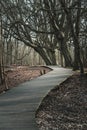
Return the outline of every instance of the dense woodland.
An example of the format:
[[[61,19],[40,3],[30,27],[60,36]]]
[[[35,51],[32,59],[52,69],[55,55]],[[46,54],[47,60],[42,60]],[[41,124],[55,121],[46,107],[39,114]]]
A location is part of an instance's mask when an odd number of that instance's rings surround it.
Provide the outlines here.
[[[20,65],[38,65],[42,64],[51,65],[58,65],[56,64],[66,67],[72,67],[74,71],[75,70],[79,69],[82,74],[84,73],[84,68],[87,67],[87,1],[85,0],[0,0],[0,83],[2,83],[4,76],[4,67],[8,65],[8,66],[13,64]]]

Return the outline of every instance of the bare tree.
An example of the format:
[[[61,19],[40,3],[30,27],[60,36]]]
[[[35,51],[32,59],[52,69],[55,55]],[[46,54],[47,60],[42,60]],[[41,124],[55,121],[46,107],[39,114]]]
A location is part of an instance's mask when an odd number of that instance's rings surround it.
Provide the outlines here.
[[[65,0],[59,0],[62,7],[63,8],[66,15],[67,21],[72,35],[74,48],[74,70],[78,69],[80,67],[81,74],[82,73],[84,73],[83,64],[81,59],[80,50],[79,36],[80,28],[80,24],[81,10],[81,1],[77,0],[78,1],[74,2],[72,0],[66,3]]]
[[[28,46],[32,47],[35,51],[38,52],[40,55],[44,60],[46,62],[46,64],[56,64],[56,61],[54,61],[55,58],[55,54],[52,55],[51,53],[53,52],[54,53],[54,51],[50,51],[53,50],[53,48],[51,49],[50,45],[51,46],[50,43],[51,43],[51,41],[49,41],[49,43],[47,43],[49,39],[49,38],[46,37],[49,37],[49,34],[52,34],[52,32],[49,32],[46,30],[47,29],[46,26],[44,26],[42,27],[42,25],[44,25],[44,22],[46,24],[45,21],[48,21],[45,19],[46,18],[46,16],[45,17],[43,17],[46,14],[41,12],[38,14],[38,12],[36,12],[37,11],[37,8],[34,5],[37,4],[38,7],[38,3],[37,2],[34,2],[34,3],[31,2],[30,1],[27,1],[31,3],[28,3],[28,5],[25,3],[25,1],[21,1],[20,3],[19,1],[16,1],[12,3],[12,1],[9,1],[9,2],[5,3],[5,1],[1,1],[1,4],[5,12],[7,12],[7,14],[5,16],[8,19],[8,24],[7,24],[8,27],[5,28],[5,29],[8,28],[9,31],[9,34],[13,35],[13,37],[23,42]],[[49,51],[49,53],[53,56],[54,55],[54,58],[52,58],[50,59],[50,56],[48,55],[48,51]],[[42,43],[40,39],[42,39],[43,41]],[[36,23],[37,23],[37,26],[36,26]],[[45,31],[42,31],[42,30],[45,30]],[[43,34],[43,37],[42,37],[42,34]],[[37,39],[37,36],[38,36],[38,39]],[[31,4],[30,6],[29,4]],[[40,35],[38,36],[38,34]],[[47,34],[47,36],[45,34]],[[47,44],[49,44],[48,46]],[[52,61],[52,59],[54,60]],[[53,61],[55,62],[53,63]],[[32,6],[33,3],[33,6]],[[17,15],[17,14],[19,14]],[[41,15],[39,16],[39,15]],[[7,33],[8,34],[8,32]],[[38,17],[37,17],[38,16]],[[41,38],[40,37],[41,37]],[[45,37],[45,38],[44,38]],[[42,39],[43,38],[43,39]],[[44,41],[45,40],[45,41]]]
[[[86,40],[87,36],[82,32],[86,30],[87,30],[87,26],[83,27],[82,26],[84,20],[85,22],[87,18],[86,12],[87,12],[85,7],[84,9],[85,4],[83,0],[82,1],[74,0],[76,1],[68,0],[69,1],[61,0],[37,0],[39,1],[31,0],[24,0],[20,1],[16,0],[12,1],[1,0],[0,3],[1,4],[4,17],[3,18],[4,29],[8,39],[10,35],[14,38],[25,43],[25,45],[29,46],[39,53],[39,54],[44,60],[47,65],[52,64],[56,64],[55,52],[57,48],[61,52],[61,56],[63,56],[65,60],[65,65],[68,66],[73,66],[74,69],[78,69],[80,66],[81,73],[83,73],[83,67],[81,49],[82,37],[79,37],[84,34]],[[73,57],[72,53],[69,51],[74,47],[74,59]],[[84,52],[85,54],[85,58],[86,56],[86,52]],[[74,62],[73,64],[73,58]]]

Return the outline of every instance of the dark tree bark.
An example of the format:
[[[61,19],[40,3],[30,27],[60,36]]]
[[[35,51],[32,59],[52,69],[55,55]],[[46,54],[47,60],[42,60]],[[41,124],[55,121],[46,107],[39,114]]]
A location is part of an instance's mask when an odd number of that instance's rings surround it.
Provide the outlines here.
[[[3,84],[3,67],[5,67],[3,66],[2,17],[0,17],[0,84]],[[3,67],[2,66],[3,66]]]
[[[63,0],[59,0],[61,5],[63,8],[65,12],[68,24],[70,28],[73,40],[74,48],[75,48],[74,51],[74,64],[73,69],[76,70],[79,68],[80,68],[80,73],[83,74],[84,73],[84,69],[83,64],[81,58],[80,52],[79,39],[78,40],[79,30],[80,19],[81,7],[81,1],[78,0],[77,3],[77,8],[78,6],[75,18],[76,22],[75,23],[74,22],[75,26],[74,28],[73,23],[72,17],[71,10],[69,10]]]
[[[72,67],[73,66],[72,59],[71,57],[68,49],[66,43],[65,44],[63,39],[61,39],[61,53],[63,54],[65,62],[65,67]]]
[[[61,30],[58,24],[58,19],[56,18],[56,14],[53,7],[52,2],[51,0],[50,1],[48,0],[44,0],[45,8],[46,6],[47,11],[50,21],[50,23],[53,28],[56,38],[57,39],[59,44],[59,48],[65,60],[65,66],[68,67],[72,67],[73,65],[71,56],[66,43],[64,39],[65,38],[64,34]],[[64,22],[63,19],[62,22]],[[62,23],[60,24],[62,25]],[[62,28],[62,26],[60,27]]]
[[[56,65],[56,62],[54,61],[55,57],[56,56],[52,55],[54,57],[50,57],[53,58],[53,62],[50,58],[49,59],[46,53],[43,48],[39,47],[35,47],[34,49],[39,55],[40,53],[40,55],[44,61],[45,61],[46,65],[54,65],[52,64]],[[53,53],[52,52],[52,54],[53,54]]]
[[[1,9],[4,14],[4,25],[6,22],[6,18],[8,22],[4,27],[5,30],[6,28],[7,34],[7,35],[11,35],[16,39],[21,41],[25,43],[26,45],[31,47],[37,51],[48,65],[54,64],[55,65],[56,64],[55,51],[58,48],[60,50],[65,60],[65,66],[73,66],[73,67],[75,70],[79,68],[79,66],[82,74],[83,72],[83,64],[81,60],[80,50],[79,47],[80,49],[79,41],[80,43],[79,36],[79,31],[81,12],[80,8],[81,6],[81,1],[79,0],[74,1],[70,0],[68,0],[68,2],[64,0],[43,0],[34,1],[30,0],[30,2],[22,0],[23,1],[12,1],[0,0],[0,6],[2,7]],[[73,65],[72,57],[67,45],[69,45],[66,43],[66,39],[70,39],[68,38],[71,37],[75,49],[74,50],[74,63]],[[55,36],[57,40],[56,45],[54,42],[52,37],[52,43],[51,40],[49,40],[51,36],[48,35],[55,35]],[[66,25],[68,28],[70,29],[66,29]],[[68,32],[67,35],[66,37],[66,32]],[[73,9],[75,13],[71,13],[73,12]]]

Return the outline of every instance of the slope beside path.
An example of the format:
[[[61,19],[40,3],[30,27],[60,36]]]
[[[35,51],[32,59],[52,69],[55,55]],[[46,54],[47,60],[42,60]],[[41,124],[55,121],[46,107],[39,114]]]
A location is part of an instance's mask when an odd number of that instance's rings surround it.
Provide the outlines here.
[[[38,107],[38,106],[43,98],[48,92],[51,89],[55,86],[62,82],[63,81],[72,74],[72,73],[71,69],[59,68],[55,66],[51,66],[51,68],[54,70],[42,76],[28,82],[22,83],[24,84],[19,85],[19,87],[14,88],[8,91],[7,93],[3,94],[0,95],[0,130],[38,130],[38,128],[36,124],[35,117],[35,113]]]

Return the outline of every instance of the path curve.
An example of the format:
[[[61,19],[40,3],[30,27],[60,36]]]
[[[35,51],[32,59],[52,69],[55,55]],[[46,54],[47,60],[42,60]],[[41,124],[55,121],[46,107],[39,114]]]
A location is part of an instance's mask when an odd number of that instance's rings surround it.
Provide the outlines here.
[[[59,84],[72,74],[72,73],[71,69],[58,68],[57,66],[52,66],[50,67],[54,70],[42,76],[30,81],[26,82],[22,84],[17,87],[10,90],[4,94],[1,94],[0,97],[0,130],[38,130],[38,128],[35,119],[35,111],[37,110],[38,106],[43,98],[48,92],[51,89],[55,86]]]

